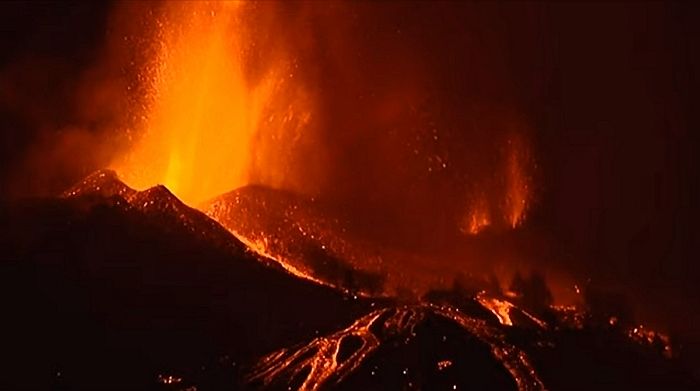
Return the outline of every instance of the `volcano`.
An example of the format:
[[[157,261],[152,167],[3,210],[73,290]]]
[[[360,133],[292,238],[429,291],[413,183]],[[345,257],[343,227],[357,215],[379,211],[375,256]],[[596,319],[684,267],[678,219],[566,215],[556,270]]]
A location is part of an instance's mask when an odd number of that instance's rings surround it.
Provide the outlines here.
[[[62,197],[18,200],[3,207],[3,335],[10,336],[4,348],[2,386],[17,389],[304,389],[554,389],[695,389],[699,386],[675,358],[670,341],[660,334],[621,323],[597,323],[595,314],[582,309],[555,307],[535,309],[501,294],[456,286],[451,290],[433,291],[419,299],[357,292],[336,286],[338,273],[323,272],[318,264],[310,278],[289,271],[305,267],[300,261],[293,268],[285,264],[292,255],[300,259],[319,255],[312,252],[273,251],[277,259],[245,244],[258,240],[249,236],[242,241],[228,230],[234,217],[246,221],[242,227],[258,233],[281,247],[288,233],[298,230],[298,215],[312,221],[318,207],[298,201],[290,195],[263,188],[244,188],[219,198],[256,199],[283,216],[293,204],[294,219],[274,218],[274,225],[252,211],[244,201],[230,204],[225,219],[216,220],[182,203],[162,185],[139,192],[128,187],[111,171],[98,171],[64,193]],[[325,237],[308,231],[306,246],[327,246]],[[326,229],[339,222],[317,220]]]
[[[433,2],[113,1],[101,2],[0,2],[3,33],[0,50],[0,330],[0,390],[150,390],[173,391],[234,390],[541,390],[700,389],[700,273],[693,260],[700,258],[698,149],[693,125],[698,11],[684,3],[588,4]]]

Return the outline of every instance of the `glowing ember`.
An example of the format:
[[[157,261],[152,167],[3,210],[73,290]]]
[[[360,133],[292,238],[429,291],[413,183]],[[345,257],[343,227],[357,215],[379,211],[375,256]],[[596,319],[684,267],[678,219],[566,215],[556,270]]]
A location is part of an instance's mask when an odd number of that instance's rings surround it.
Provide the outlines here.
[[[674,353],[670,342],[670,338],[665,334],[652,330],[643,325],[639,325],[629,330],[627,334],[632,340],[640,344],[658,348],[662,355],[667,358],[671,358]]]
[[[182,378],[170,375],[158,375],[158,379],[159,383],[166,384],[177,384],[182,382]]]
[[[558,323],[568,329],[580,330],[584,328],[588,320],[587,318],[588,314],[578,307],[573,305],[554,305],[550,308],[558,315]]]

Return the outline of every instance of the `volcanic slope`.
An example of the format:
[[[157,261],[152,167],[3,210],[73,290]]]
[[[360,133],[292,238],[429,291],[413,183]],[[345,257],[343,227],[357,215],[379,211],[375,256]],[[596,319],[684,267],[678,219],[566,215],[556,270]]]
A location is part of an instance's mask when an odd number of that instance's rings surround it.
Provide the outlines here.
[[[333,333],[316,337],[303,344],[287,346],[262,357],[246,378],[253,388],[291,389],[432,389],[436,387],[491,389],[615,389],[653,385],[674,389],[692,389],[693,382],[677,361],[663,357],[671,348],[665,336],[652,332],[639,339],[639,326],[602,324],[582,308],[556,307],[546,303],[525,309],[532,300],[526,296],[520,305],[489,284],[478,280],[476,286],[442,291],[430,290],[415,303],[380,307]],[[382,268],[395,268],[391,260],[405,260],[404,254],[393,253],[359,238],[349,227],[349,218],[317,200],[259,186],[247,186],[218,197],[203,206],[206,213],[259,251],[293,265],[295,269],[333,286],[368,295],[392,292]],[[637,368],[647,368],[641,375]],[[532,297],[540,297],[534,290]]]
[[[358,224],[366,227],[366,222],[359,222],[341,205],[333,205],[322,200],[260,185],[249,185],[221,195],[201,205],[201,210],[260,253],[279,260],[302,275],[361,296],[408,296],[419,297],[433,287],[442,285],[454,279],[454,270],[441,266],[445,263],[433,262],[440,254],[417,252],[383,242],[357,228]]]
[[[283,260],[269,259],[252,250],[204,213],[186,206],[161,185],[141,192],[126,187],[112,171],[100,171],[90,176],[58,198],[24,200],[2,206],[0,224],[3,250],[2,281],[5,316],[2,333],[10,337],[4,347],[6,362],[0,378],[0,388],[63,389],[114,389],[211,390],[238,388],[297,389],[521,389],[625,389],[629,388],[698,389],[673,358],[664,357],[667,341],[647,332],[586,322],[586,313],[550,308],[534,312],[522,308],[499,293],[455,288],[447,292],[433,292],[419,301],[400,303],[397,298],[364,299],[290,273]],[[249,225],[257,222],[243,210],[237,212]],[[289,202],[282,207],[269,200],[269,210],[287,210]]]
[[[112,171],[98,171],[57,198],[25,199],[3,205],[0,210],[3,256],[1,279],[3,316],[2,335],[11,336],[3,346],[4,361],[0,387],[46,389],[52,385],[81,389],[144,389],[155,383],[159,373],[184,372],[187,378],[203,377],[200,387],[218,376],[202,369],[222,366],[204,364],[224,356],[232,365],[224,369],[227,374],[243,363],[274,349],[301,341],[317,333],[329,332],[370,311],[372,303],[366,300],[358,300],[330,288],[292,276],[274,262],[251,251],[217,223],[202,213],[183,204],[164,187],[158,186],[139,192],[125,186]],[[236,377],[229,374],[221,383],[230,387]]]

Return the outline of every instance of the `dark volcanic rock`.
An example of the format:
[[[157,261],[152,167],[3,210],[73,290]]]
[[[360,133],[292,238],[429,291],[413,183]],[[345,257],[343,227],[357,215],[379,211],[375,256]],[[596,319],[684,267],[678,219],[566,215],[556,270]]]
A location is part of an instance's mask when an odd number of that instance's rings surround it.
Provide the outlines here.
[[[94,175],[59,199],[31,199],[4,205],[1,211],[2,257],[0,274],[3,312],[2,333],[8,341],[3,344],[3,370],[0,376],[0,388],[48,389],[51,383],[73,389],[142,389],[155,384],[159,373],[190,371],[192,379],[203,364],[227,355],[226,386],[234,384],[233,369],[271,350],[341,326],[368,310],[370,303],[347,297],[336,291],[294,277],[262,260],[206,215],[183,204],[162,186],[137,193],[125,186],[109,172]]]

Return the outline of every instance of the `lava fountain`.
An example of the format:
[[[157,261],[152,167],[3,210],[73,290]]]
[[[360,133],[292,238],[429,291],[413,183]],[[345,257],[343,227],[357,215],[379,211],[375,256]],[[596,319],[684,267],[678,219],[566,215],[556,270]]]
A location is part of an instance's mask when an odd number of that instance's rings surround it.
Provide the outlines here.
[[[289,81],[293,76],[293,63],[281,56],[273,56],[254,72],[250,70],[250,54],[255,48],[255,31],[244,17],[253,11],[254,5],[236,2],[168,2],[156,11],[152,55],[143,68],[140,77],[148,94],[143,106],[136,108],[142,119],[135,144],[125,156],[112,164],[122,178],[137,189],[163,184],[185,201],[193,205],[212,197],[255,180],[251,176],[255,167],[266,167],[260,175],[269,185],[286,185],[283,164],[267,164],[268,160],[284,159],[285,154],[267,141],[283,143],[291,147],[311,120],[310,102],[298,84],[291,86]]]

